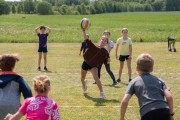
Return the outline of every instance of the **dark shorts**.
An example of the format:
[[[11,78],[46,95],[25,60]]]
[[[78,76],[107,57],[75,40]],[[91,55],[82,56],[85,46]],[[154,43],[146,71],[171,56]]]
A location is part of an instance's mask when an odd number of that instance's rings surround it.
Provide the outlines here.
[[[90,70],[91,69],[93,68],[90,66],[84,61],[82,64],[82,67],[81,68],[86,71]]]
[[[38,52],[40,52],[47,53],[48,51],[47,52],[47,47],[39,47]]]
[[[143,116],[142,116],[141,120],[170,120],[170,110],[166,108],[161,108],[163,109],[159,109],[153,110],[147,113]]]
[[[119,58],[119,60],[123,62],[128,59],[129,55],[120,55]]]

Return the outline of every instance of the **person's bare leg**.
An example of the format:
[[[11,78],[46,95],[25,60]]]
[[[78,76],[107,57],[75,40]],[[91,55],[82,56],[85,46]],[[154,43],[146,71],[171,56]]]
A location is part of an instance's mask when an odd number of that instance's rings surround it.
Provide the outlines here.
[[[169,51],[172,51],[171,47],[171,43],[169,43]]]
[[[42,56],[42,52],[37,53],[39,54],[38,61],[38,67],[40,67],[41,63]]]
[[[132,70],[131,67],[131,58],[130,58],[128,59],[127,60],[127,66],[128,70],[129,82],[131,79]]]
[[[100,91],[100,97],[101,99],[105,99],[106,97],[103,91],[102,85],[100,80],[98,76],[98,68],[94,68],[96,67],[93,68],[90,70],[93,76],[94,80],[95,80],[98,87]]]
[[[43,53],[44,61],[44,68],[47,64],[47,53]]]
[[[116,81],[119,82],[121,81],[121,75],[122,75],[122,71],[124,66],[124,61],[120,61],[120,69],[119,69],[119,80]],[[119,81],[120,80],[120,81]]]
[[[81,80],[84,93],[87,89],[87,87],[85,79],[87,72],[86,70],[81,69]]]
[[[176,52],[175,43],[175,41],[172,45],[174,52]]]
[[[98,69],[94,67],[95,68],[93,68],[89,71],[91,72],[96,83],[101,93],[102,91],[103,93],[103,90],[101,82],[98,76]]]

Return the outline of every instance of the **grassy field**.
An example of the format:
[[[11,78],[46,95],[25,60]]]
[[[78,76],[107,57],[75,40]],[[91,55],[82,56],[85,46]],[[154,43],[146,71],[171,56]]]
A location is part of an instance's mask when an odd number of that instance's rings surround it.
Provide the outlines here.
[[[52,87],[49,97],[55,100],[59,104],[62,120],[119,120],[119,109],[118,107],[126,89],[128,81],[127,74],[127,69],[125,65],[122,77],[122,82],[115,87],[111,86],[112,82],[110,78],[107,74],[104,67],[102,69],[102,81],[104,90],[106,94],[107,98],[106,100],[99,100],[99,92],[96,85],[92,84],[93,80],[91,74],[88,74],[87,78],[88,82],[88,90],[87,94],[83,94],[82,92],[80,80],[80,67],[83,60],[82,56],[78,56],[79,52],[80,43],[49,43],[48,66],[49,72],[37,71],[37,44],[33,43],[0,43],[1,53],[18,53],[21,57],[21,61],[17,65],[15,71],[24,77],[32,88],[32,78],[40,74],[46,74],[51,77]],[[180,56],[179,52],[180,48],[180,42],[176,42],[177,51],[176,53],[172,52],[168,52],[167,47],[167,43],[156,42],[154,43],[133,43],[133,57],[132,62],[133,78],[137,75],[135,69],[135,60],[138,54],[143,52],[147,52],[151,54],[155,59],[154,74],[160,77],[165,80],[166,84],[171,88],[171,92],[174,98],[175,110],[175,120],[180,120],[180,89],[179,85],[180,83],[179,79],[180,73]],[[130,101],[126,116],[126,120],[140,120],[138,105],[136,97],[133,97]],[[115,58],[115,49],[112,49],[111,56],[112,60],[111,65],[112,71],[114,72],[116,79],[118,76],[119,63]],[[34,28],[34,25],[30,26]],[[82,108],[78,108],[79,105]],[[114,108],[109,106],[114,106]]]
[[[102,32],[107,29],[112,33],[111,37],[114,41],[121,35],[120,30],[124,27],[129,28],[129,36],[135,41],[133,42],[143,40],[141,41],[148,42],[167,41],[167,37],[171,35],[176,37],[178,42],[180,38],[180,26],[179,22],[180,18],[180,12],[135,12],[133,13],[117,13],[111,14],[89,15],[78,15],[74,16],[72,15],[60,16],[62,15],[56,16],[57,15],[51,16],[27,15],[8,15],[0,16],[0,32],[1,34],[0,41],[5,43],[10,42],[15,43],[13,42],[18,42],[23,43],[21,42],[29,43],[27,42],[33,43],[37,42],[37,37],[34,32],[34,29],[38,26],[43,24],[48,26],[52,28],[52,32],[48,39],[49,39],[49,42],[54,42],[58,43],[67,42],[65,43],[74,42],[80,42],[82,38],[80,28],[80,20],[85,17],[89,18],[92,24],[90,29],[88,31],[89,35],[92,40],[98,41],[101,36]]]

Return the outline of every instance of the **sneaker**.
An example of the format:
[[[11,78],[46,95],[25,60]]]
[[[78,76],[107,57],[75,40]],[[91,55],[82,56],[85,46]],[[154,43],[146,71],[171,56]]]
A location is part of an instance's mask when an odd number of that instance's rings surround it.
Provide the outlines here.
[[[121,80],[119,77],[117,80],[118,83],[122,81]]]
[[[45,65],[44,70],[47,71],[48,71],[47,67]]]
[[[176,52],[176,49],[174,47],[174,52]]]
[[[42,68],[38,67],[38,71],[42,70],[40,69]]]
[[[129,83],[131,80],[133,79],[129,79]]]
[[[84,81],[84,85],[83,83],[82,87],[84,94],[87,90],[87,81]]]
[[[105,99],[106,97],[104,93],[105,92],[100,92],[100,99]]]
[[[113,82],[112,86],[118,85],[117,84],[117,82]]]

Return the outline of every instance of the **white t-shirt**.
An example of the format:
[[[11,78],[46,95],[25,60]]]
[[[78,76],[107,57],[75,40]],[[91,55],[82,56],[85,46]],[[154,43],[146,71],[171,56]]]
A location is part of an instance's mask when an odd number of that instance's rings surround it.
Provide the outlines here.
[[[127,41],[126,39],[125,41],[122,37],[117,40],[117,45],[120,45],[120,55],[130,55],[130,48],[129,50],[130,47],[128,46],[132,45],[132,41],[131,38],[128,37]]]
[[[113,41],[109,40],[109,45],[104,47],[109,53],[110,51],[110,49],[111,48],[111,49],[114,48],[114,44]],[[110,47],[109,49],[109,47],[110,46]]]

